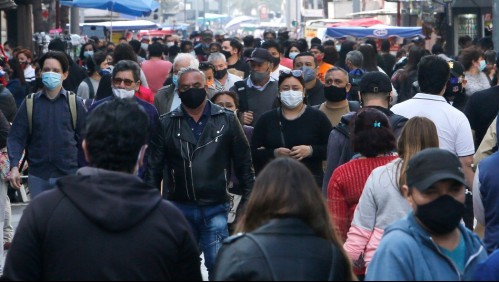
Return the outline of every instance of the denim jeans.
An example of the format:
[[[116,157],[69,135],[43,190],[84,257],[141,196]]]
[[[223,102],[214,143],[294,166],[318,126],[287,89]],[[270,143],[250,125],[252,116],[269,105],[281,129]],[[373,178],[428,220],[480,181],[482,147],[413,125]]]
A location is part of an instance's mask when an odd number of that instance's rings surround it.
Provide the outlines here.
[[[53,188],[57,179],[58,178],[51,178],[48,180],[46,180],[42,178],[34,176],[30,174],[28,177],[28,187],[30,194],[31,199],[35,198],[36,196],[45,191]]]
[[[216,257],[224,239],[228,237],[228,226],[227,222],[228,218],[229,204],[227,203],[217,205],[201,206],[194,204],[183,204],[175,202],[174,203],[182,212],[192,227],[193,233],[201,251],[204,253],[205,265],[208,271],[210,278],[214,267]]]

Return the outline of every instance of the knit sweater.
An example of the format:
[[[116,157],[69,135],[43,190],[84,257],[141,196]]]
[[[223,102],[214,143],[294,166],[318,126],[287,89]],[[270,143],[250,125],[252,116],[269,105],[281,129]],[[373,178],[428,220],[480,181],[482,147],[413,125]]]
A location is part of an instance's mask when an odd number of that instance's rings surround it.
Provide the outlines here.
[[[363,257],[367,267],[371,260],[381,240],[385,228],[397,220],[403,218],[410,209],[409,204],[399,191],[398,184],[402,160],[399,158],[383,166],[374,169],[368,178],[354,213],[353,220],[350,227],[344,247],[345,251],[352,261],[357,261],[362,253]],[[359,265],[354,263],[354,266]]]
[[[352,221],[354,212],[365,185],[366,181],[373,170],[388,163],[396,158],[396,156],[382,156],[380,157],[355,159],[338,167],[334,172],[328,186],[328,204],[337,232],[345,242]]]

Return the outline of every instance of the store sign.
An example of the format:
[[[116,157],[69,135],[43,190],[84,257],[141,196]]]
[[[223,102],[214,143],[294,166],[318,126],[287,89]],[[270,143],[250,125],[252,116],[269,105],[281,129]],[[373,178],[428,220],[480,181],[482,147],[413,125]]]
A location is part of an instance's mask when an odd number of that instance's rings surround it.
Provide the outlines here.
[[[388,35],[388,30],[386,29],[377,29],[373,31],[373,35],[377,36],[378,37],[382,37]]]

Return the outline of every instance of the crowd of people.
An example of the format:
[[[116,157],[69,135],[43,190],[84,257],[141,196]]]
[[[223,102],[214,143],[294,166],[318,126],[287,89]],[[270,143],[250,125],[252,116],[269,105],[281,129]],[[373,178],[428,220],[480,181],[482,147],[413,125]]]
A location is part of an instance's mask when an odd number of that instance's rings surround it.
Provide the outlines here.
[[[4,42],[0,64],[0,175],[1,181],[0,209],[6,212],[0,219],[7,254],[2,277],[11,280],[202,280],[199,257],[202,252],[209,280],[499,280],[499,232],[497,131],[499,58],[489,37],[477,40],[461,37],[459,54],[447,54],[439,43],[426,50],[424,39],[407,40],[394,55],[390,41],[311,40],[290,40],[285,32],[266,31],[263,38],[224,38],[206,30],[182,41],[177,35],[129,41],[124,37],[116,44],[95,38],[82,46],[81,55],[75,60],[65,53],[65,42],[55,38],[48,46],[49,51],[35,59],[30,50]],[[18,189],[27,184],[31,199],[13,236],[9,220],[10,206],[6,188]]]

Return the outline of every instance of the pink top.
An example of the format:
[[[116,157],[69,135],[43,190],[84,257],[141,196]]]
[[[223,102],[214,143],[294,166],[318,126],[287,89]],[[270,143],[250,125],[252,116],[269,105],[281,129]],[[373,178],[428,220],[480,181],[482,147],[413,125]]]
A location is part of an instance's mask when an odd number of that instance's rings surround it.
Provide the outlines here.
[[[146,77],[149,88],[153,93],[153,95],[162,87],[164,82],[168,76],[172,68],[172,63],[168,61],[163,60],[154,58],[150,60],[146,60],[142,63],[141,67]]]

